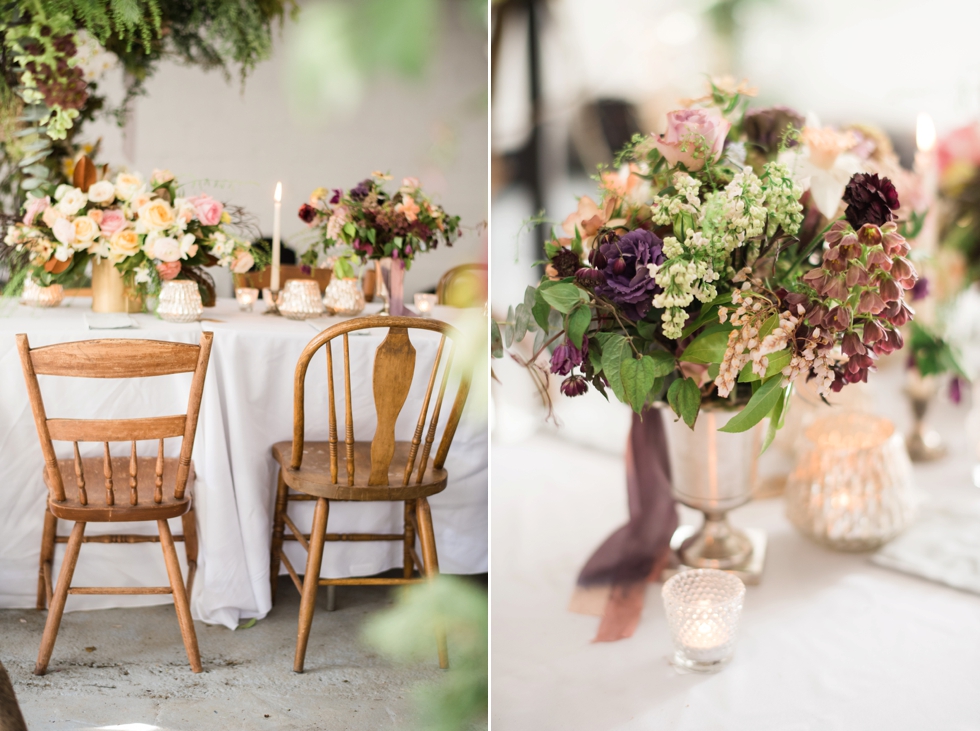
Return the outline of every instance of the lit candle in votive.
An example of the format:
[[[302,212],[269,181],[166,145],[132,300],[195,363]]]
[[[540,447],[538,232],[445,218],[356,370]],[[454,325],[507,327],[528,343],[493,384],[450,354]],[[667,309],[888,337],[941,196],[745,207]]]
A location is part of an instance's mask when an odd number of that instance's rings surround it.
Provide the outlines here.
[[[730,659],[733,653],[738,624],[746,588],[735,575],[712,569],[696,569],[682,571],[669,579],[664,585],[662,593],[669,626],[675,645],[674,665],[698,672],[714,672]]]
[[[272,248],[272,269],[271,274],[270,289],[274,292],[280,290],[280,277],[281,247],[280,243],[281,221],[281,209],[282,187],[281,181],[277,183],[274,196],[274,218]]]
[[[429,316],[436,304],[437,296],[433,294],[421,293],[416,293],[414,296],[414,302],[419,313],[424,317]]]

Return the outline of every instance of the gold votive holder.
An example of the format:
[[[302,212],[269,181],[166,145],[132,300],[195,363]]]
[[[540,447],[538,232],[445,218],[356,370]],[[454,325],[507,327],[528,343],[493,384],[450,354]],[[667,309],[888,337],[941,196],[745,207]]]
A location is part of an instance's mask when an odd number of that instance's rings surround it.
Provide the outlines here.
[[[197,283],[189,280],[170,280],[163,282],[160,292],[159,301],[156,312],[165,321],[181,323],[198,321],[203,313],[203,305]]]

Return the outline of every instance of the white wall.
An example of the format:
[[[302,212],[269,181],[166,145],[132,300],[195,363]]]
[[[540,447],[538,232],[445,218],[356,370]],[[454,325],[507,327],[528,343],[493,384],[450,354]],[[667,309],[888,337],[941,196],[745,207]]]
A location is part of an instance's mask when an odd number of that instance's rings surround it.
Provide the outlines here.
[[[350,187],[375,170],[389,171],[396,179],[413,174],[450,213],[461,215],[465,235],[450,249],[441,249],[417,259],[405,282],[407,294],[434,286],[443,271],[462,262],[485,261],[485,250],[474,228],[488,217],[487,115],[484,103],[487,78],[486,38],[481,29],[463,21],[454,5],[448,2],[441,35],[433,45],[433,59],[424,79],[382,78],[371,84],[359,109],[310,124],[291,116],[284,81],[284,48],[290,38],[290,23],[276,40],[273,57],[256,68],[242,90],[237,78],[227,84],[221,74],[165,62],[147,84],[147,94],[135,103],[133,159],[126,161],[121,131],[108,121],[90,125],[84,136],[88,141],[103,137],[102,161],[117,165],[125,164],[148,175],[154,167],[171,168],[183,182],[201,179],[220,182],[211,193],[225,202],[242,205],[258,217],[263,232],[271,234],[273,210],[272,197],[276,181],[283,180],[283,237],[292,244],[307,229],[294,213],[315,187]],[[117,100],[122,93],[121,73],[106,78],[104,88]],[[220,294],[230,295],[230,277],[222,277]]]

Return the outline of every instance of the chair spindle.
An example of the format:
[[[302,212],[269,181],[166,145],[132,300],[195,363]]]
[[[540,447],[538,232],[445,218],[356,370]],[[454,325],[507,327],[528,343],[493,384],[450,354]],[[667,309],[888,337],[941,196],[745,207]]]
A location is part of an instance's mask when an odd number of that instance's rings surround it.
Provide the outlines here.
[[[160,438],[158,446],[158,453],[155,468],[154,502],[159,505],[163,499],[163,492],[162,488],[163,484],[164,454],[164,439]]]
[[[328,441],[329,447],[331,480],[333,484],[337,484],[338,476],[338,439],[336,417],[332,353],[332,342],[326,342],[326,354],[328,389],[329,429]]]
[[[346,458],[348,485],[353,487],[355,478],[354,445],[354,433],[352,409],[350,364],[349,351],[349,341],[348,334],[344,332],[343,337],[345,376],[345,401],[346,409],[345,430]]]
[[[403,480],[403,484],[407,486],[409,483],[425,425],[430,401],[438,371],[446,339],[446,335],[442,335],[438,347],[422,407],[412,441]]]
[[[435,403],[429,428],[420,461],[417,476],[416,483],[421,484],[433,443],[444,397],[453,363],[456,347],[455,342],[450,351],[446,364],[438,395]]]
[[[138,471],[136,451],[136,440],[131,440],[131,451],[129,467],[130,505],[134,506],[138,504]]]
[[[114,497],[111,459],[108,442],[104,442],[104,472],[106,492],[106,505],[110,506],[114,505]]]
[[[77,440],[74,443],[74,465],[76,477],[76,482],[78,489],[78,498],[81,505],[87,505],[87,495],[85,487],[84,472]]]

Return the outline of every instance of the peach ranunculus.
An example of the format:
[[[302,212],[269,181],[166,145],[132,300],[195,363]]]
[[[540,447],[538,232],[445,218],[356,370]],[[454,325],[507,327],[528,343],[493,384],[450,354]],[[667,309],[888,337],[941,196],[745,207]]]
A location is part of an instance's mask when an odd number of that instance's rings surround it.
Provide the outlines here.
[[[23,219],[23,223],[27,225],[33,225],[36,216],[50,206],[50,196],[44,196],[43,198],[33,197],[28,198],[25,213]]]
[[[64,214],[55,206],[49,206],[42,212],[42,222],[48,227],[53,229],[54,226],[57,220],[65,218]]]
[[[109,209],[101,213],[101,217],[100,226],[104,235],[110,236],[125,227],[128,223],[122,211],[118,209]]]
[[[416,222],[420,208],[411,196],[403,195],[402,197],[402,201],[395,206],[395,211],[403,213],[409,222]]]
[[[131,229],[125,229],[114,232],[109,240],[109,247],[112,254],[121,259],[138,253],[140,248],[139,236]]]
[[[138,220],[147,230],[154,231],[159,231],[169,228],[174,225],[176,218],[174,210],[165,200],[155,199],[145,204],[139,209],[138,216]]]
[[[247,250],[242,249],[236,254],[230,266],[231,271],[234,273],[241,274],[249,271],[255,263],[253,255]]]
[[[137,174],[121,173],[117,177],[115,183],[115,191],[118,198],[127,201],[143,187],[143,180],[141,176]]]
[[[80,216],[72,221],[75,240],[77,244],[83,244],[86,246],[97,237],[100,232],[99,224],[88,216]]]
[[[562,228],[570,236],[574,236],[577,229],[584,246],[588,248],[599,231],[608,221],[616,201],[612,195],[607,201],[604,209],[600,209],[594,201],[588,196],[582,196],[578,201],[578,207],[576,211],[568,216],[563,223]]]
[[[103,213],[104,213],[102,209],[95,208],[88,211],[86,215],[94,221],[99,224],[103,221]]]
[[[209,196],[205,194],[201,194],[187,200],[194,206],[197,217],[203,226],[214,226],[221,222],[223,210],[223,204]]]
[[[731,125],[717,108],[706,109],[688,109],[673,111],[667,114],[667,129],[664,135],[652,140],[653,144],[667,160],[668,164],[672,166],[683,163],[690,172],[702,169],[706,159],[710,158],[714,162],[720,158]]]
[[[829,127],[813,127],[805,126],[802,131],[801,136],[810,153],[810,162],[818,168],[824,170],[830,170],[834,165],[839,155],[853,146],[855,141],[854,135],[849,132],[843,133]]]

